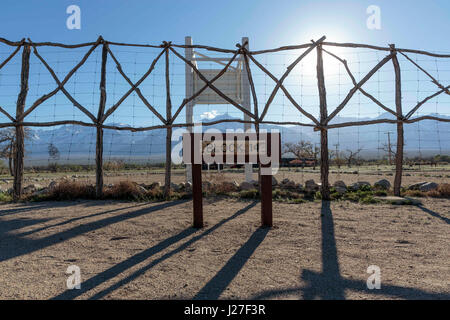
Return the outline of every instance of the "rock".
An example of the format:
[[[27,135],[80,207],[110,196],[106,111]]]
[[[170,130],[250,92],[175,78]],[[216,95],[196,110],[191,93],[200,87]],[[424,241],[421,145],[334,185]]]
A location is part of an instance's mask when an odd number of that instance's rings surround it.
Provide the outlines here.
[[[146,188],[140,185],[137,185],[138,190],[143,193],[146,193],[147,192]]]
[[[337,191],[340,194],[345,194],[347,192],[347,188],[345,187],[339,186],[335,186],[336,193]]]
[[[297,191],[303,191],[303,189],[304,189],[302,184],[297,184],[296,187]]]
[[[339,180],[337,181],[332,185],[336,188],[338,187],[346,189],[347,187],[345,183],[346,182],[341,181],[343,180]]]
[[[178,184],[178,188],[181,190],[184,190],[186,186],[184,182],[182,182]]]
[[[48,189],[52,190],[53,189],[57,186],[57,182],[55,181],[51,181],[48,186]]]
[[[23,193],[26,194],[31,194],[38,190],[42,189],[43,187],[41,185],[35,184],[31,184],[27,186],[23,189]]]
[[[48,193],[49,189],[48,191],[48,188],[44,188],[40,190],[38,190],[32,193],[32,196],[37,196],[42,195]]]
[[[185,188],[187,191],[192,189],[192,183],[190,182],[186,182],[185,184]]]
[[[204,181],[203,183],[202,181],[202,186],[203,190],[207,190],[211,188],[212,184],[208,181]]]
[[[379,188],[377,189],[388,190],[391,186],[391,185],[389,181],[385,179],[384,179],[377,181],[374,185],[374,187]]]
[[[277,179],[273,176],[272,177],[272,186],[277,186],[278,184],[278,183]]]
[[[317,185],[313,179],[309,180],[308,179],[305,183],[305,187],[307,191],[315,191],[319,190],[320,185],[319,187],[318,183]]]
[[[235,180],[234,182],[224,181],[222,184],[223,188],[228,192],[230,192],[237,191],[239,187],[235,184]]]
[[[423,192],[426,192],[436,190],[438,188],[438,184],[437,184],[433,182],[427,182],[419,187],[419,190]]]
[[[290,180],[287,178],[286,178],[282,180],[281,183],[282,184],[287,184]]]
[[[239,187],[242,190],[248,190],[255,189],[254,185],[251,183],[245,181],[241,183]]]
[[[179,185],[176,184],[172,182],[171,184],[170,182],[170,186],[171,190],[175,191],[176,192],[180,190]]]
[[[409,190],[419,190],[420,186],[425,185],[423,184],[427,184],[427,182],[425,181],[421,182],[420,182],[409,186],[408,189]]]
[[[256,180],[251,180],[250,184],[251,182],[253,185],[253,186],[257,187],[259,184],[260,183]]]
[[[155,182],[151,183],[148,187],[148,189],[161,188],[162,185],[161,182]]]
[[[294,181],[290,180],[288,182],[281,185],[282,188],[289,189],[295,189],[296,185]]]
[[[363,186],[369,186],[369,187],[372,185],[368,182],[363,181],[359,181],[357,182],[352,184],[349,188],[356,191],[357,190],[358,190]]]

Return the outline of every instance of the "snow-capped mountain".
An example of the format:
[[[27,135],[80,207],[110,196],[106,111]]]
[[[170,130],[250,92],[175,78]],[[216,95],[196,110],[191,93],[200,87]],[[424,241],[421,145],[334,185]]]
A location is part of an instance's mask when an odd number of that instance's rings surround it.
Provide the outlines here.
[[[59,151],[59,161],[79,163],[94,162],[95,156],[96,128],[71,125],[65,125],[49,129],[31,129],[30,136],[25,142],[26,154],[26,159],[28,163],[39,160],[48,162],[48,145],[53,144]],[[104,129],[104,159],[120,159],[137,162],[162,162],[165,156],[165,140],[166,130],[162,129],[144,132],[135,132]],[[329,148],[334,150],[337,144],[341,152],[363,148],[361,156],[370,157],[384,156],[383,145],[388,143],[388,131],[392,146],[396,144],[396,124],[377,124],[373,125],[354,127],[347,127],[330,130],[329,135]],[[409,157],[420,153],[424,156],[434,154],[450,154],[450,123],[425,120],[414,124],[406,124],[404,128],[405,136],[405,152]],[[320,142],[319,133],[314,131],[311,127],[264,125],[260,128],[269,130],[276,129],[280,131],[282,136],[282,143],[308,140],[315,144]],[[225,132],[226,129],[242,129],[244,124],[228,122],[204,127],[204,129],[213,128]],[[374,118],[337,117],[330,123],[339,123],[353,121],[374,120]],[[203,122],[232,119],[228,114],[218,115],[213,119],[204,119]],[[393,118],[392,114],[386,113],[377,117],[380,119]],[[128,126],[125,124],[114,123],[109,125],[122,126]],[[173,141],[174,145],[179,142]]]

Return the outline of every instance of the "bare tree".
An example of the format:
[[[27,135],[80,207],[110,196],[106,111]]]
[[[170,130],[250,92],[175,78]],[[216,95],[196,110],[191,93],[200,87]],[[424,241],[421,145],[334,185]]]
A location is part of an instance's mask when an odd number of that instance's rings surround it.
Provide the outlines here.
[[[355,151],[353,151],[349,149],[347,149],[347,153],[344,157],[347,163],[347,165],[350,169],[353,162],[354,163],[357,158],[357,157],[363,149],[364,148],[360,148]]]
[[[15,150],[15,142],[16,132],[14,128],[8,128],[0,131],[0,158],[6,159],[8,161],[8,165],[11,176],[14,176],[13,162]],[[31,130],[29,128],[25,128],[25,138],[29,138]]]
[[[396,152],[394,148],[397,146],[389,143],[387,144],[382,144],[381,148],[379,148],[388,154],[389,164],[390,165],[392,165],[393,164],[393,160],[391,160],[396,158]]]
[[[52,143],[51,142],[48,146],[48,152],[50,159],[55,160],[59,160],[60,154],[60,153],[57,147]]]
[[[314,159],[314,170],[317,162],[317,157],[320,151],[319,149],[314,146],[311,142],[303,140],[302,140],[296,143],[285,143],[283,149],[283,153],[291,153],[299,160],[310,159]],[[304,161],[303,164],[304,166]]]
[[[292,153],[298,159],[310,158],[313,157],[314,153],[313,149],[313,145],[311,142],[302,140],[296,143],[285,143],[284,146],[284,153]]]

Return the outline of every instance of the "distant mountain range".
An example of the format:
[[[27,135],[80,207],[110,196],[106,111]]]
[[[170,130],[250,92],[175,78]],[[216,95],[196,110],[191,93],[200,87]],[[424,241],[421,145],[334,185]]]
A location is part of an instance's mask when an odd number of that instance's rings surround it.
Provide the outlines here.
[[[95,159],[95,150],[96,132],[95,128],[70,125],[66,125],[48,129],[32,129],[30,135],[25,144],[26,152],[26,160],[28,164],[41,162],[46,164],[49,160],[48,149],[49,144],[53,144],[59,151],[59,162],[84,163],[93,163]],[[165,152],[165,140],[166,130],[161,129],[151,131],[134,133],[127,131],[104,130],[104,161],[118,159],[135,162],[160,162],[164,160]],[[338,151],[354,150],[362,148],[361,157],[384,157],[386,152],[382,150],[383,144],[388,144],[388,131],[392,146],[396,144],[396,124],[378,124],[366,126],[351,127],[329,130],[329,148],[335,150],[337,145]],[[436,154],[450,154],[450,123],[425,120],[418,123],[405,125],[405,152],[408,157],[420,154],[424,156]],[[308,140],[315,144],[320,142],[319,132],[314,132],[312,127],[262,125],[262,129],[272,130],[276,129],[280,131],[282,136],[282,143]],[[392,114],[386,113],[375,118],[337,117],[331,123],[393,118]],[[242,129],[244,124],[228,122],[210,126],[204,128],[214,128],[225,132],[226,129]],[[214,121],[233,118],[227,114],[223,114],[202,122]],[[124,124],[114,123],[115,126],[128,126]],[[440,115],[440,117],[450,118]]]

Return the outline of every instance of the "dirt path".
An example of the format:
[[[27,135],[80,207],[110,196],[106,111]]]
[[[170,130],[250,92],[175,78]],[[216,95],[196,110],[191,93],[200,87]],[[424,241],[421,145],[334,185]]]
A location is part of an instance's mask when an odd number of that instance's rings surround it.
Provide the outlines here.
[[[216,199],[205,204],[206,227],[201,230],[190,229],[192,201],[151,204],[103,201],[89,201],[0,205],[0,299],[46,299],[53,298],[76,299],[247,299],[251,298],[272,299],[376,299],[380,298],[409,299],[450,299],[450,200],[424,200],[422,207],[379,205],[363,205],[346,202],[293,204],[274,204],[274,229],[259,229],[260,204],[227,199]],[[72,264],[81,267],[81,290],[66,290],[66,268]],[[366,271],[371,264],[381,268],[381,290],[368,290],[366,284],[369,275]]]

